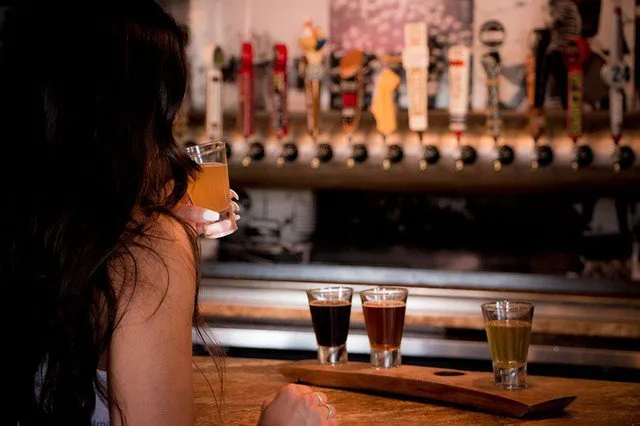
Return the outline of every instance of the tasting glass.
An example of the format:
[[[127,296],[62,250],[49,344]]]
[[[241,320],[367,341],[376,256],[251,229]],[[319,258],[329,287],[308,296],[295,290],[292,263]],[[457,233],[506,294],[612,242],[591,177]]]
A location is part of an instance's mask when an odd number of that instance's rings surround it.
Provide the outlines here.
[[[233,224],[224,234],[217,233],[211,238],[219,238],[231,234],[237,230],[237,225],[230,197],[230,191],[226,147],[225,141],[218,140],[186,147],[185,150],[189,157],[201,167],[195,179],[190,179],[187,192],[193,204],[220,213],[220,221],[228,219]]]
[[[509,390],[526,388],[527,362],[534,308],[534,304],[526,301],[514,301],[502,300],[481,305],[492,360],[495,385],[500,388]]]
[[[400,348],[404,325],[408,289],[397,287],[380,287],[364,290],[360,293],[366,328],[370,344],[371,353],[370,359],[373,368],[393,368],[401,365],[401,355]]]
[[[338,286],[313,289],[307,291],[307,295],[315,334],[318,347],[317,354],[318,361],[323,364],[332,364],[347,363],[348,357],[346,343],[349,330],[349,326],[353,288]]]

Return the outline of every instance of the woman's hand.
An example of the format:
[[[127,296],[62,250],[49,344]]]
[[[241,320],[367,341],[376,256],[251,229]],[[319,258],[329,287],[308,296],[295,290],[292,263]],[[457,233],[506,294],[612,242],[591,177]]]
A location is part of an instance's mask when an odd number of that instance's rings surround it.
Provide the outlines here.
[[[218,213],[193,204],[188,196],[174,208],[174,213],[179,217],[185,221],[195,230],[198,235],[204,235],[208,238],[217,238],[222,235],[226,235],[233,228],[234,223],[231,219],[227,219],[220,221],[220,214]],[[234,213],[239,212],[239,206],[235,201],[230,201]],[[234,191],[230,189],[230,198],[233,200],[239,200],[238,194]],[[240,216],[236,214],[235,220],[239,220]]]
[[[338,425],[335,407],[327,402],[327,398],[325,394],[318,392],[314,392],[309,386],[290,384],[281,388],[273,400],[264,402],[258,426],[295,426],[299,425],[316,426]]]

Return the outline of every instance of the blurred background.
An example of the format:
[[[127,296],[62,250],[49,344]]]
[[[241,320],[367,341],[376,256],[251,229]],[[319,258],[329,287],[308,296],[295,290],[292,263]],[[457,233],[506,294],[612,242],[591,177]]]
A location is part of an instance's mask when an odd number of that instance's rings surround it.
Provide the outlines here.
[[[174,133],[181,144],[193,144],[220,137],[226,141],[231,187],[240,194],[241,216],[237,232],[220,240],[202,239],[202,269],[201,308],[214,335],[232,356],[254,356],[293,359],[313,357],[316,346],[304,289],[340,284],[362,289],[383,284],[410,287],[403,351],[407,363],[490,370],[489,355],[480,309],[482,302],[498,299],[526,299],[536,303],[529,369],[532,373],[639,381],[640,377],[640,167],[635,158],[640,147],[640,113],[638,91],[639,2],[630,0],[164,0],[159,2],[189,29],[190,88]],[[407,81],[405,24],[426,22],[426,37],[422,49],[427,83],[420,96],[428,101],[428,128],[419,130],[410,124],[409,104],[415,93]],[[452,92],[451,47],[458,45],[469,47],[468,91],[453,105]],[[348,347],[352,359],[366,359],[369,348],[359,303],[355,296]],[[584,83],[577,88],[568,83],[575,69],[566,65],[566,47],[577,40],[584,48],[579,69]],[[392,116],[371,113],[387,70],[391,70],[399,81],[384,101]],[[317,67],[317,124],[311,125],[309,71]],[[577,106],[582,112],[582,131],[574,136],[567,127]],[[499,60],[497,75],[489,75],[483,61],[489,55]],[[488,105],[500,114],[499,127],[487,124]],[[361,55],[353,73],[344,59],[355,50]],[[308,40],[321,55],[318,64],[309,53]],[[276,58],[277,46],[284,46],[287,56]],[[381,131],[383,122],[392,124],[392,131]],[[577,89],[582,97],[572,104]]]

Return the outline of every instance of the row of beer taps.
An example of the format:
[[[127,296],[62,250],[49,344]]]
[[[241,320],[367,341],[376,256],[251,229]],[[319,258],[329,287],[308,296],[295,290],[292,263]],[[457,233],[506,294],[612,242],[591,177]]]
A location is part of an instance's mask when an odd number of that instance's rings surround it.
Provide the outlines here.
[[[397,56],[388,55],[381,58],[383,67],[378,74],[371,109],[376,125],[376,132],[381,136],[387,151],[381,165],[384,170],[389,170],[405,156],[402,145],[393,136],[398,124],[395,95],[401,79],[394,70],[400,65],[405,69],[407,89],[408,126],[422,144],[417,167],[423,171],[438,163],[442,156],[438,147],[425,141],[429,126],[427,83],[429,63],[428,28],[424,21],[405,24],[404,33],[405,44],[402,54]],[[308,136],[314,141],[316,151],[309,165],[315,169],[334,160],[334,147],[321,137],[321,116],[320,99],[325,70],[326,39],[323,30],[309,22],[305,24],[299,44],[304,54],[304,84],[306,104],[306,124]],[[479,35],[483,48],[481,63],[486,75],[487,105],[486,132],[494,141],[493,171],[498,172],[514,162],[516,153],[504,136],[504,125],[500,106],[499,79],[501,71],[500,49],[505,37],[504,27],[497,21],[487,21],[481,26]],[[551,35],[549,29],[536,29],[527,62],[527,92],[529,103],[529,129],[532,140],[531,170],[536,171],[551,164],[555,158],[552,146],[544,142],[546,129],[544,109],[547,83],[545,72],[545,58]],[[455,138],[459,150],[452,167],[459,172],[475,163],[478,157],[477,149],[465,142],[469,109],[471,50],[467,45],[457,44],[448,49],[449,95],[449,130]],[[630,77],[630,70],[623,60],[622,20],[620,7],[616,7],[613,16],[613,38],[608,63],[601,74],[610,87],[610,127],[613,144],[613,168],[616,172],[633,167],[635,154],[631,147],[622,143],[624,88]],[[364,53],[353,49],[341,57],[339,66],[341,103],[340,120],[343,137],[351,148],[345,167],[352,169],[369,158],[368,146],[355,138],[359,129],[364,89],[363,67]],[[582,141],[583,127],[582,107],[584,84],[583,65],[590,50],[586,40],[575,36],[565,44],[563,54],[567,72],[568,105],[566,111],[566,133],[573,146],[573,158],[569,167],[575,171],[592,163],[595,156],[590,146]],[[286,44],[276,44],[270,84],[270,134],[280,142],[281,151],[276,160],[278,167],[296,161],[299,156],[298,146],[291,142],[287,98],[288,85],[287,72],[288,53]],[[265,158],[265,144],[254,140],[253,46],[249,41],[243,43],[237,82],[239,97],[237,129],[248,145],[240,164],[246,167]],[[208,138],[223,137],[222,73],[215,53],[213,65],[207,72],[206,133]]]

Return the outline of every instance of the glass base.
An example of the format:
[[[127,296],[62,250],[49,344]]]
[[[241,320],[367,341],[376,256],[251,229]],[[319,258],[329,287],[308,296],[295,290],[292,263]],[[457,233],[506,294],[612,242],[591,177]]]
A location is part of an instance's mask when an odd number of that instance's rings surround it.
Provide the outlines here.
[[[497,366],[494,362],[493,366],[494,374],[494,379],[496,387],[509,390],[522,389],[526,388],[527,364],[517,367],[505,368]]]
[[[322,364],[335,364],[346,363],[348,360],[348,355],[347,351],[346,344],[336,346],[318,346],[317,356],[318,362]]]
[[[233,233],[237,230],[237,224],[232,227],[222,232],[211,235],[208,235],[204,234],[203,237],[207,239],[219,239],[227,236],[232,234]]]
[[[220,214],[220,218],[219,221],[228,220],[230,221],[230,226],[226,229],[216,232],[212,235],[203,234],[203,237],[209,239],[217,239],[225,237],[235,232],[238,228],[237,223],[235,218],[235,214],[230,207],[227,211]]]
[[[399,348],[387,350],[381,350],[372,348],[371,351],[370,359],[372,367],[377,368],[392,368],[397,367],[401,365],[401,354]]]

